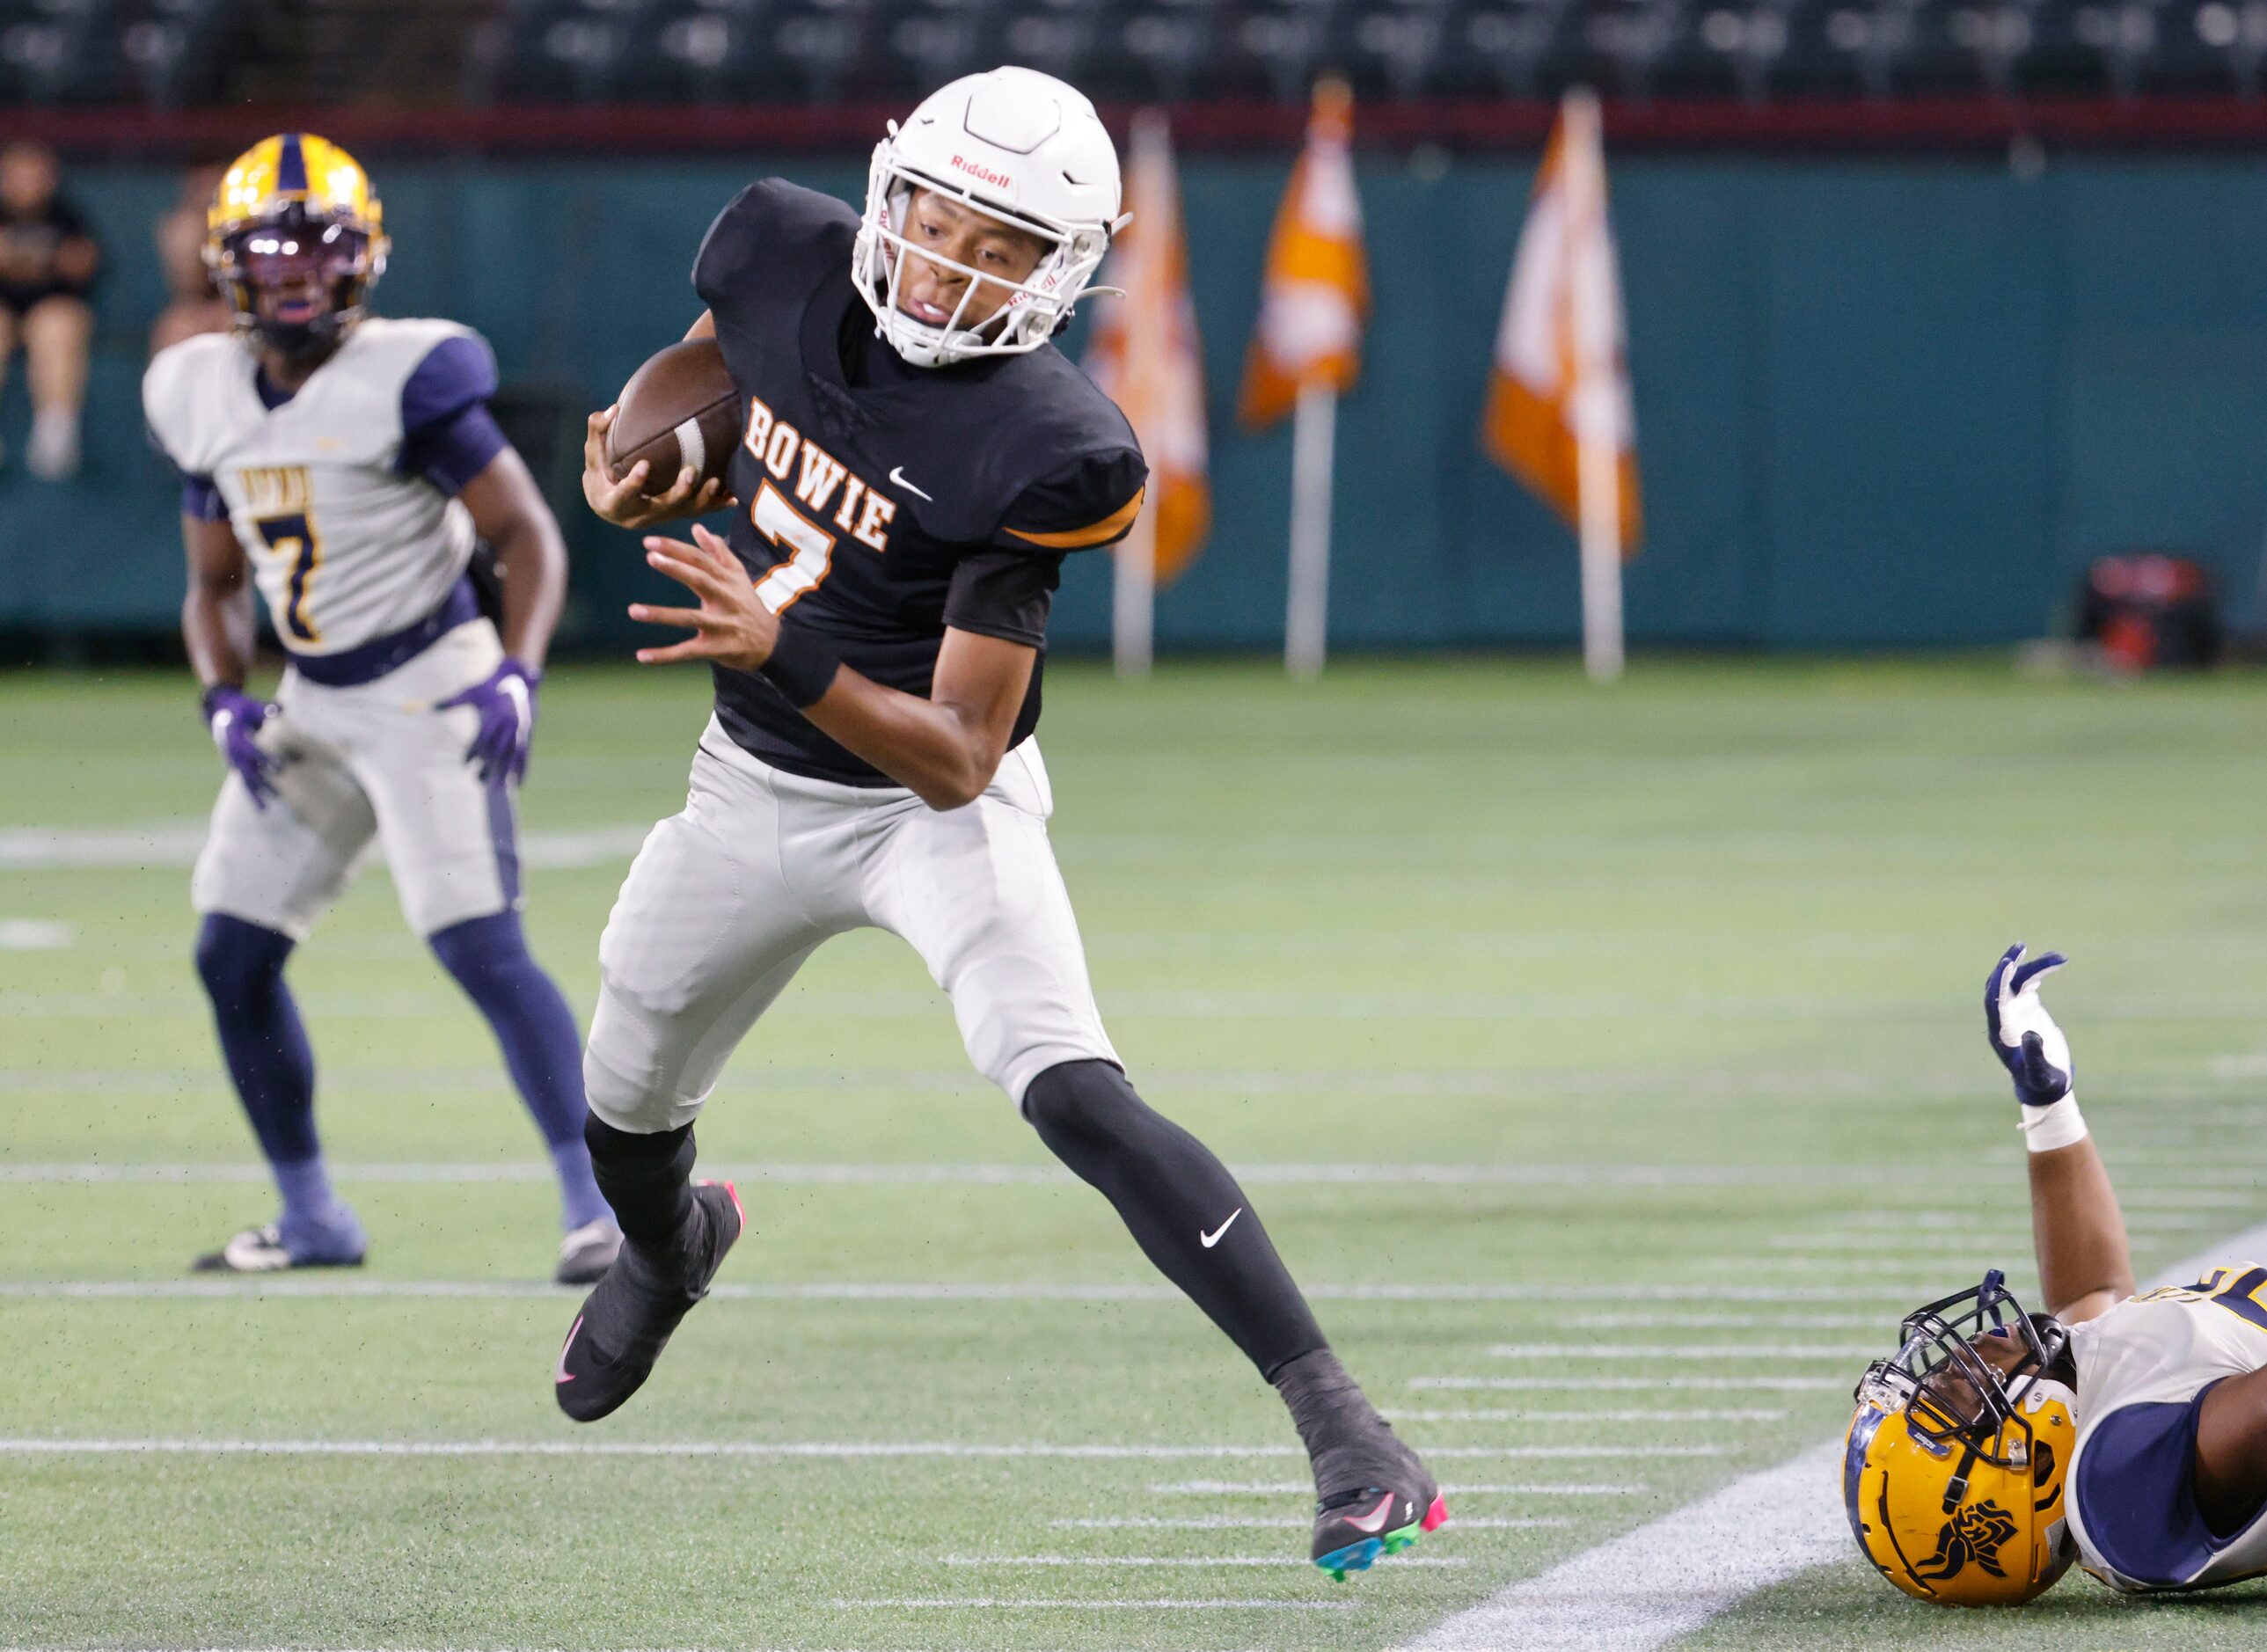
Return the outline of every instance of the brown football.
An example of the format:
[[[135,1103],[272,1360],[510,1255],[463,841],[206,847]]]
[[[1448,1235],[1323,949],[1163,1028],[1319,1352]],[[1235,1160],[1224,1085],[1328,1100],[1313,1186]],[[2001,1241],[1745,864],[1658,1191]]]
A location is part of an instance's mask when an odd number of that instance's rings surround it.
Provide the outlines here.
[[[649,467],[642,492],[649,496],[667,491],[685,466],[693,466],[700,482],[725,476],[732,452],[742,437],[744,419],[737,393],[714,337],[685,340],[664,348],[642,364],[622,389],[605,447],[610,474],[617,481],[642,459]]]

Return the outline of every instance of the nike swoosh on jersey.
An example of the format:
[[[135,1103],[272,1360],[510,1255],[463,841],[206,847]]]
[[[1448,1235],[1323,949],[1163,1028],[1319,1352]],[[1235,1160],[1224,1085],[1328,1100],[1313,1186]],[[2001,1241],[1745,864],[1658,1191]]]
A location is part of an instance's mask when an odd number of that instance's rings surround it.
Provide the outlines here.
[[[893,466],[889,474],[889,479],[893,485],[899,487],[931,503],[935,503],[934,496],[912,483],[903,476],[901,466]]]
[[[1200,1231],[1200,1240],[1205,1249],[1210,1249],[1215,1246],[1242,1213],[1243,1207],[1239,1207],[1217,1230],[1208,1233]]]

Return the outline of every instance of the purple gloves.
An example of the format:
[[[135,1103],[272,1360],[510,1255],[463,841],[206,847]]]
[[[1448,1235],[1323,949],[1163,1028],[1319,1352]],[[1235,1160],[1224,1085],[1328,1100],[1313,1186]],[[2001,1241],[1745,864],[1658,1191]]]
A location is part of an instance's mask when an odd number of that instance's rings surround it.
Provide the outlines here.
[[[231,685],[216,685],[207,689],[202,699],[202,710],[215,744],[245,786],[256,806],[264,809],[268,799],[277,795],[270,776],[280,765],[257,745],[255,738],[273,708]]]
[[[469,706],[477,712],[480,725],[466,753],[466,760],[477,762],[482,782],[492,784],[519,781],[525,775],[536,715],[536,692],[540,676],[517,659],[507,656],[488,679],[437,704],[437,711]]]

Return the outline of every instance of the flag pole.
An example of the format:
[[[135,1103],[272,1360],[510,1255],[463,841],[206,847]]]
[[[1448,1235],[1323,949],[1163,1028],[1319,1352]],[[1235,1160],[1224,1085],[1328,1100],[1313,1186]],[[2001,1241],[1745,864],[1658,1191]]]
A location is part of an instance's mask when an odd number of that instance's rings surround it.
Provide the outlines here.
[[[1285,657],[1288,670],[1294,677],[1314,678],[1323,670],[1326,655],[1329,572],[1337,391],[1326,379],[1317,374],[1299,388],[1294,415],[1291,517]]]
[[[1155,511],[1146,506],[1139,513],[1130,532],[1113,554],[1113,655],[1116,674],[1122,679],[1139,679],[1150,675],[1154,657],[1154,617],[1156,532]]]
[[[1574,89],[1565,97],[1574,352],[1573,422],[1577,453],[1578,512],[1584,664],[1594,681],[1612,682],[1622,674],[1625,662],[1619,460],[1615,401],[1612,325],[1606,281],[1606,231],[1601,121],[1597,99],[1586,89]]]

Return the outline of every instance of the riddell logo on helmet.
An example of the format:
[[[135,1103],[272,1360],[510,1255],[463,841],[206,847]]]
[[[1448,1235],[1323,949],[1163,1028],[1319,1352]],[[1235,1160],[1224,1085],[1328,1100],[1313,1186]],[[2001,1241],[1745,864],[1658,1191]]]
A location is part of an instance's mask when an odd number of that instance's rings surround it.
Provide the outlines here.
[[[993,171],[955,152],[950,160],[951,166],[995,187],[1006,190],[1013,189],[1013,180],[1006,174]]]

